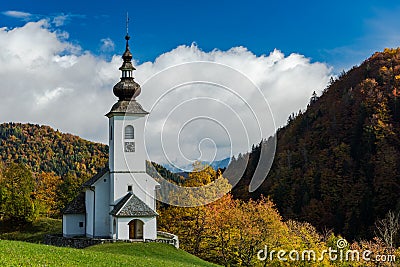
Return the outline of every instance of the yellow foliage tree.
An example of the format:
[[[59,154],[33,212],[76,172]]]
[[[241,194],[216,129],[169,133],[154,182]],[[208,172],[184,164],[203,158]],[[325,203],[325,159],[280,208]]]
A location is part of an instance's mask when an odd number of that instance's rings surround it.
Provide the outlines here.
[[[58,214],[59,210],[57,204],[57,189],[59,185],[60,185],[62,181],[60,177],[52,173],[42,172],[36,176],[36,184],[34,194],[35,199],[38,206],[42,215],[50,216],[54,216]]]

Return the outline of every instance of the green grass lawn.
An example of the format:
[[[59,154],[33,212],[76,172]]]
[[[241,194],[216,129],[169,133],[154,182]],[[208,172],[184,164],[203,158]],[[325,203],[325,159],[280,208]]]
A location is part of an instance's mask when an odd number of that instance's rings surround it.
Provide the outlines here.
[[[165,267],[170,266],[218,266],[202,260],[184,251],[167,244],[155,243],[118,243],[99,245],[82,249],[64,248],[24,242],[18,241],[0,240],[0,266],[147,266],[161,266]]]
[[[0,221],[0,266],[109,266],[161,266],[165,267],[174,266],[218,266],[202,260],[180,249],[177,249],[171,245],[158,243],[120,243],[106,244],[89,247],[85,249],[62,248],[58,247],[31,243],[41,243],[45,234],[61,233],[62,229],[61,220],[46,218],[39,218],[30,224],[20,225],[11,225]]]
[[[0,221],[0,239],[15,240],[31,242],[35,243],[39,243],[43,242],[44,235],[49,234],[62,233],[62,224],[61,220],[57,219],[45,218],[39,218],[33,222],[29,224],[19,225],[15,225]]]

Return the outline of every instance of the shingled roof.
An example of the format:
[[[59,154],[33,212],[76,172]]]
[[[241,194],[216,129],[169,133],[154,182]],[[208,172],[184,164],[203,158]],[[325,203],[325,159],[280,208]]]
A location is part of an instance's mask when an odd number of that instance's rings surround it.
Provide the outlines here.
[[[144,110],[142,106],[136,101],[135,100],[129,101],[123,100],[119,100],[118,102],[113,105],[110,112],[105,115],[110,118],[113,114],[125,115],[134,114],[140,114],[144,115],[149,114],[148,112]]]
[[[87,187],[91,186],[105,174],[109,171],[109,170],[108,166],[102,169],[95,175],[90,179],[83,184],[82,187]]]
[[[64,210],[63,214],[84,214],[86,213],[85,202],[85,192],[82,192],[70,202]]]
[[[142,217],[157,216],[158,214],[148,206],[141,200],[135,195],[130,192],[122,198],[115,206],[113,210],[109,213],[112,215],[120,217],[133,217],[138,216]]]

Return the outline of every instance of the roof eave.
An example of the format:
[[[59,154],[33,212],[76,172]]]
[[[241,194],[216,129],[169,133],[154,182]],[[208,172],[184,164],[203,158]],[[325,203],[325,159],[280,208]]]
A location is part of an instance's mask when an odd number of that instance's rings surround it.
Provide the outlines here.
[[[153,215],[115,215],[110,213],[110,215],[114,216],[115,217],[124,218],[139,217],[152,217],[159,216],[159,214],[157,213]]]
[[[128,112],[115,112],[111,111],[104,115],[109,118],[110,118],[114,116],[138,116],[138,115],[140,116],[144,116],[149,114],[149,112],[136,113]]]

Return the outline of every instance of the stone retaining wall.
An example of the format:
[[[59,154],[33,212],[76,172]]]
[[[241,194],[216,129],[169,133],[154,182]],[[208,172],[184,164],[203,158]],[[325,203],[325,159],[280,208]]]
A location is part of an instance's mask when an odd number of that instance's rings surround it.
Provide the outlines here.
[[[176,246],[174,247],[179,248],[179,241],[178,236],[167,232],[157,231],[157,236],[162,237],[161,239],[159,238],[156,240],[165,240],[168,242],[164,242]],[[162,241],[157,241],[160,242]]]
[[[94,239],[81,237],[72,238],[68,238],[64,237],[61,235],[45,235],[44,240],[44,244],[62,247],[84,248],[95,245],[107,243],[112,243],[116,242],[116,240],[110,239]]]
[[[123,240],[105,239],[101,239],[81,237],[63,237],[61,233],[57,235],[45,235],[43,243],[49,245],[57,246],[62,247],[69,247],[82,249],[91,246],[100,244],[120,242],[130,242],[128,243],[137,242],[142,242],[135,240]],[[155,240],[149,240],[147,239],[143,242],[153,242],[166,243],[174,246],[179,249],[179,244],[178,237],[172,234],[163,232],[157,232],[158,236],[162,237]]]

